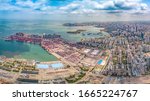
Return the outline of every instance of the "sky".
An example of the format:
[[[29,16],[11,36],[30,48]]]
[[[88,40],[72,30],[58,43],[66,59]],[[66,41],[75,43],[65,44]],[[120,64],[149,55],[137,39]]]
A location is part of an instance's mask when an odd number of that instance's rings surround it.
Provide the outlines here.
[[[150,20],[150,0],[0,0],[0,18],[3,19],[41,19],[58,20],[87,21],[131,21],[135,20],[145,21]]]

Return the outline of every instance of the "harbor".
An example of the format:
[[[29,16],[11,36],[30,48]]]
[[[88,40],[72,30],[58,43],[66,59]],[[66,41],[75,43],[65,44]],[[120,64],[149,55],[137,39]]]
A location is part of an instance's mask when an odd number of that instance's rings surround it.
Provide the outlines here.
[[[24,59],[32,60],[43,61],[56,61],[57,59],[56,57],[47,52],[38,45],[28,43],[16,42],[0,40],[0,56],[5,56],[9,58]]]

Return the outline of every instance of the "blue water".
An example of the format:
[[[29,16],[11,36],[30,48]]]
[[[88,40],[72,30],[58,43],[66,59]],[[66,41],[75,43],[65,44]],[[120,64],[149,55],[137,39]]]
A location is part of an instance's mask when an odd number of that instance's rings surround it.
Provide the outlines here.
[[[56,64],[51,64],[51,67],[54,69],[59,69],[64,67],[65,66],[61,63],[54,63]]]
[[[63,26],[63,23],[67,23],[65,22],[54,21],[46,20],[16,20],[4,19],[6,20],[0,19],[0,37],[4,37],[8,36],[17,32],[21,32],[29,34],[43,34],[41,33],[55,34],[53,33],[61,35],[64,39],[71,41],[79,41],[83,38],[92,38],[97,37],[95,38],[101,37],[106,34],[108,33],[101,33],[101,35],[91,35],[93,34],[89,35],[83,36],[79,34],[68,34],[67,31],[75,30],[78,29],[82,29],[77,27],[69,27]],[[95,33],[94,27],[92,28],[90,28],[90,30],[86,32],[88,33],[93,33],[91,32]]]
[[[97,64],[100,65],[102,64],[103,60],[99,60]]]
[[[100,35],[95,36],[91,35],[87,36],[83,36],[79,34],[68,34],[67,31],[74,30],[78,28],[71,27],[67,27],[62,25],[63,23],[67,23],[65,22],[54,21],[40,20],[22,20],[0,19],[0,55],[3,55],[7,57],[16,58],[16,57],[19,58],[32,59],[36,60],[41,61],[41,59],[40,57],[37,58],[37,56],[41,56],[42,54],[44,54],[39,51],[38,50],[41,50],[40,47],[37,51],[34,46],[35,45],[31,45],[24,43],[10,42],[2,41],[3,37],[5,37],[9,36],[18,32],[22,32],[28,34],[40,34],[44,33],[51,34],[57,34],[62,35],[60,36],[66,40],[67,40],[75,42],[85,38],[101,37],[101,35],[105,34],[103,33]],[[51,61],[51,59],[48,59],[48,61]],[[46,59],[42,59],[44,62],[45,60]],[[53,58],[52,60],[54,60]],[[93,30],[92,31],[93,33]],[[39,55],[36,55],[37,54]],[[48,57],[48,54],[47,55]]]

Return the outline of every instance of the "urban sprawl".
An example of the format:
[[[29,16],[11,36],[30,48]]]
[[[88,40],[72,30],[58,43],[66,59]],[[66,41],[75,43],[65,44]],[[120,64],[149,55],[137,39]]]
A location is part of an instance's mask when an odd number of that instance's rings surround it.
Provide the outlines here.
[[[73,42],[67,41],[60,36],[62,35],[53,34],[31,35],[20,32],[9,36],[5,38],[5,41],[11,41],[9,42],[15,41],[40,45],[44,50],[53,55],[57,58],[57,61],[41,62],[41,61],[21,59],[8,58],[4,56],[0,56],[0,83],[29,83],[34,84],[32,83],[47,84],[65,84],[69,83],[84,84],[115,84],[146,83],[150,83],[150,22],[91,22],[87,23],[66,23],[62,25],[69,27],[84,26],[93,26],[102,29],[101,31],[109,32],[109,36],[99,38],[83,39],[78,42]],[[78,34],[83,34],[84,29],[79,29]]]

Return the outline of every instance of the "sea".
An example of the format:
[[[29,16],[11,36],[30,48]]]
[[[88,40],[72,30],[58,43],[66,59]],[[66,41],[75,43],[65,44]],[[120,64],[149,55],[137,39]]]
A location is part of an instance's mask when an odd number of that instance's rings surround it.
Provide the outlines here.
[[[49,34],[56,34],[61,35],[61,37],[65,40],[73,42],[77,42],[81,40],[82,39],[89,38],[102,37],[107,35],[109,33],[103,32],[100,34],[95,34],[87,35],[85,34],[92,33],[97,33],[99,32],[99,28],[94,27],[90,26],[86,27],[71,27],[63,26],[64,23],[70,23],[66,21],[61,21],[43,20],[27,20],[9,19],[0,19],[0,56],[5,56],[9,58],[15,58],[31,60],[44,61],[56,61],[57,59],[56,57],[50,54],[43,49],[38,45],[32,44],[27,43],[15,42],[4,41],[3,38],[14,34],[18,32],[22,32],[28,34],[44,34],[42,33]],[[81,34],[68,34],[67,31],[73,31],[78,29],[84,29],[88,30],[86,31],[84,36]]]

